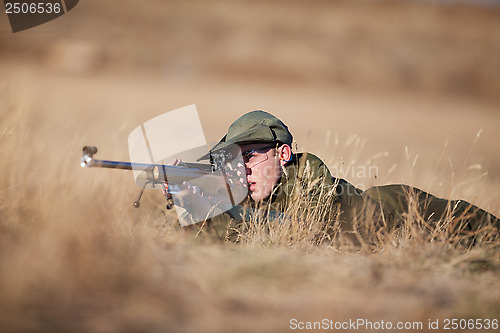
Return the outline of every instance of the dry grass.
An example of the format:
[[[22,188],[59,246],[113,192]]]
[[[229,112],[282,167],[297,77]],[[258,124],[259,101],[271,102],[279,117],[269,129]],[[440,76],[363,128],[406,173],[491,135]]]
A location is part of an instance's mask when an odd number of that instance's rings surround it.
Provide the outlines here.
[[[4,332],[67,332],[134,332],[155,331],[192,332],[289,332],[289,320],[312,321],[326,318],[337,321],[361,318],[376,321],[420,321],[427,325],[428,319],[461,318],[498,318],[500,311],[500,260],[498,244],[477,244],[471,248],[454,248],[447,236],[431,237],[422,234],[416,216],[408,216],[405,229],[372,245],[347,247],[338,242],[315,244],[321,214],[309,216],[303,223],[296,219],[288,224],[256,225],[238,245],[204,242],[194,239],[177,225],[176,217],[170,212],[163,212],[159,192],[148,193],[140,210],[133,210],[130,197],[137,190],[128,174],[93,170],[77,174],[78,160],[67,160],[68,153],[79,143],[72,141],[58,142],[58,137],[70,137],[71,128],[78,125],[78,118],[57,133],[47,136],[37,122],[37,106],[20,104],[8,91],[3,91],[0,107],[0,261],[0,326]],[[28,132],[30,137],[42,136],[46,141],[27,140]]]

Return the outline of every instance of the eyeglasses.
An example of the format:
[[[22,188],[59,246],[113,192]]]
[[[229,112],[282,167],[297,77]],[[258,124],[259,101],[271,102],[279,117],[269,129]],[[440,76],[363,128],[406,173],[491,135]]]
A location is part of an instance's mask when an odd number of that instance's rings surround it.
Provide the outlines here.
[[[245,164],[248,168],[251,168],[267,160],[268,160],[268,156],[267,152],[271,149],[277,147],[274,145],[272,146],[268,146],[255,149],[247,150],[243,152],[242,153],[243,160]]]

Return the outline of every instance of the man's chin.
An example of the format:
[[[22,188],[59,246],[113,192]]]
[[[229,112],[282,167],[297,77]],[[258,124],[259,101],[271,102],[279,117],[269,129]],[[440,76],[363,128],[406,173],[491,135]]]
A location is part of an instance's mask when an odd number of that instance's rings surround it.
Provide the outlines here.
[[[260,192],[251,192],[250,195],[251,199],[255,202],[258,203],[265,201],[269,196],[265,196]]]
[[[256,195],[253,193],[250,194],[251,199],[255,202],[259,202],[263,200],[264,199],[260,197],[262,196]]]

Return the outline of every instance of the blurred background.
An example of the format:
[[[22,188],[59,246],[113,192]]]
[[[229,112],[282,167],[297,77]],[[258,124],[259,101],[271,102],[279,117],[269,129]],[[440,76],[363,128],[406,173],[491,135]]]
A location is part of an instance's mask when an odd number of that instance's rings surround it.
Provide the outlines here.
[[[392,183],[406,183],[446,198],[465,199],[500,216],[500,1],[247,0],[120,0],[112,1],[84,0],[62,17],[25,31],[12,34],[6,14],[0,13],[0,284],[0,326],[9,331],[137,332],[166,330],[185,332],[201,331],[285,332],[293,313],[307,321],[328,316],[346,320],[359,318],[426,321],[435,318],[499,318],[498,256],[478,251],[461,255],[430,243],[413,248],[395,244],[396,251],[381,251],[377,256],[341,255],[337,249],[296,251],[252,252],[230,248],[185,242],[174,213],[164,211],[164,202],[159,192],[146,193],[139,210],[131,208],[139,190],[129,172],[80,168],[81,149],[85,144],[99,147],[98,158],[128,160],[127,136],[139,124],[168,111],[195,103],[208,143],[218,142],[234,119],[251,110],[265,109],[285,121],[294,135],[297,151],[311,151],[326,161],[332,172],[361,188]]]

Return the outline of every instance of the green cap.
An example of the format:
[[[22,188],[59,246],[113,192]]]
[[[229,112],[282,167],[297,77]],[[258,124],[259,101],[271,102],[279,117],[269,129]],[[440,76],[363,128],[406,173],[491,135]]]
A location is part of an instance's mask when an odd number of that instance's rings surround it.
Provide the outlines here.
[[[235,144],[258,143],[268,143],[279,142],[291,145],[293,140],[293,137],[288,128],[282,121],[271,114],[261,110],[257,110],[246,113],[231,124],[226,135],[210,150],[211,152],[223,149]],[[199,160],[207,159],[209,156],[208,154],[201,157]]]

